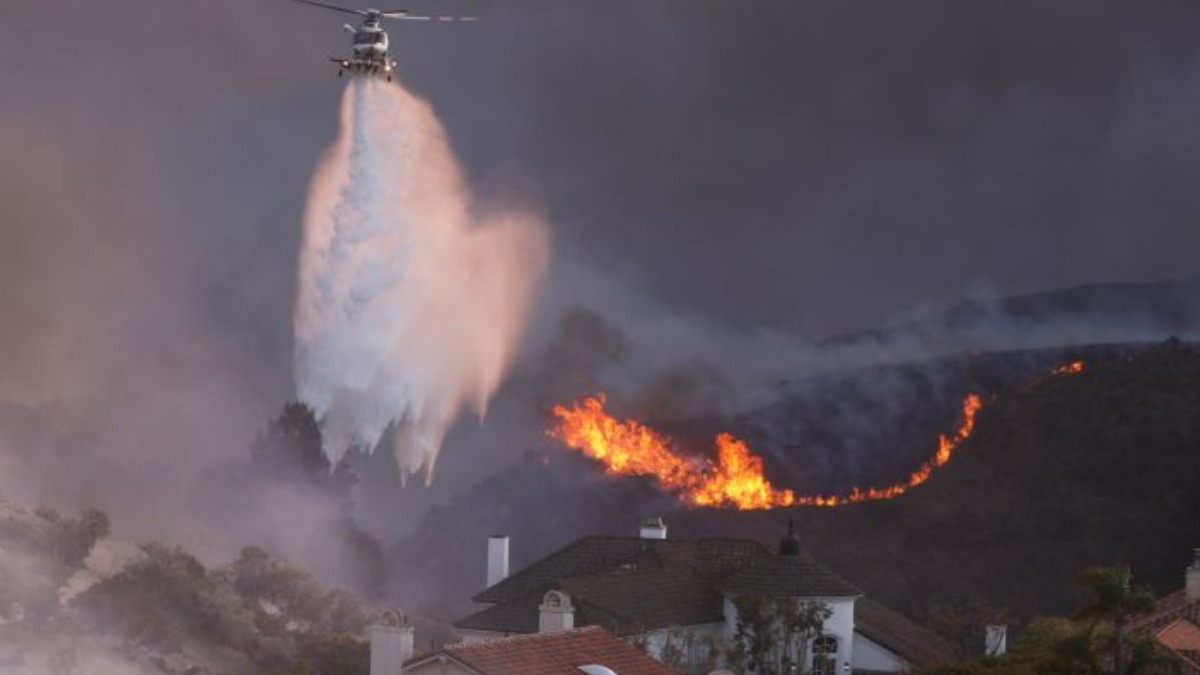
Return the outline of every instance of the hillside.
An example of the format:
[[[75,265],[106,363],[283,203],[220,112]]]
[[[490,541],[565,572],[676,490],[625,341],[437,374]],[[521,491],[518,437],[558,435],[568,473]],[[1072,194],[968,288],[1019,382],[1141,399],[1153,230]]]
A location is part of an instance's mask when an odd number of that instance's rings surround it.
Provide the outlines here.
[[[263,672],[366,673],[367,647],[360,637],[369,613],[350,592],[325,590],[303,571],[271,558],[260,549],[248,547],[229,566],[208,568],[186,551],[153,543],[137,546],[108,538],[108,516],[93,508],[69,517],[44,508],[33,511],[0,496],[0,672],[34,675],[74,675],[85,672],[112,675],[184,674],[191,675],[256,675]]]
[[[793,517],[810,551],[879,599],[919,616],[938,604],[976,598],[1020,616],[1069,610],[1076,600],[1068,582],[1084,566],[1124,561],[1160,591],[1179,587],[1190,549],[1200,536],[1200,346],[1169,341],[1161,344],[1082,348],[1066,351],[984,354],[782,385],[778,402],[732,422],[732,428],[767,458],[767,475],[780,486],[831,491],[904,476],[929,455],[938,434],[951,430],[964,393],[977,390],[989,401],[978,415],[976,430],[951,461],[926,484],[897,499],[830,509],[808,508],[753,512],[685,508],[644,479],[604,477],[591,463],[550,443],[529,452],[526,462],[488,480],[447,507],[431,511],[413,536],[392,548],[401,601],[440,609],[448,617],[463,609],[465,597],[482,587],[484,538],[492,532],[507,532],[513,536],[513,565],[521,566],[585,533],[631,533],[638,516],[664,515],[674,536],[732,535],[775,540]],[[1069,377],[1042,377],[1055,364],[1077,358],[1086,360],[1086,372]]]

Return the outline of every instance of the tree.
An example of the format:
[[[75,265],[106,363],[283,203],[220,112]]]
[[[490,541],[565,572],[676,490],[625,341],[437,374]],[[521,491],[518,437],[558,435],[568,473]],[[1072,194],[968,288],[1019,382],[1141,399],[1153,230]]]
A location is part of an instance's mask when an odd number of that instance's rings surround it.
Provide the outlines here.
[[[319,424],[312,410],[302,403],[290,402],[285,405],[278,418],[270,422],[266,430],[258,435],[250,450],[254,463],[263,473],[272,478],[283,481],[307,480],[320,487],[336,494],[343,495],[357,482],[357,477],[344,464],[332,465],[324,452]]]
[[[799,601],[793,598],[772,598],[760,596],[740,596],[733,600],[738,615],[733,642],[727,657],[734,669],[766,675],[782,675],[803,669],[808,659],[808,646],[811,640],[821,635],[825,622],[833,613],[827,604],[819,601]]]
[[[40,508],[36,514],[54,524],[53,539],[53,554],[62,563],[73,568],[81,567],[98,540],[109,535],[111,522],[105,512],[95,508],[86,509],[74,518],[64,517],[52,509]]]
[[[1095,567],[1084,570],[1075,580],[1075,584],[1089,591],[1091,595],[1090,600],[1076,611],[1076,618],[1094,623],[1102,621],[1107,622],[1113,629],[1113,671],[1115,675],[1122,675],[1125,666],[1124,649],[1124,627],[1129,617],[1149,611],[1154,605],[1154,597],[1145,586],[1133,586],[1131,569],[1123,564],[1110,567]]]
[[[971,658],[981,655],[985,648],[984,639],[988,625],[1011,623],[1007,610],[979,599],[932,605],[926,621],[930,628],[953,644],[959,659]]]

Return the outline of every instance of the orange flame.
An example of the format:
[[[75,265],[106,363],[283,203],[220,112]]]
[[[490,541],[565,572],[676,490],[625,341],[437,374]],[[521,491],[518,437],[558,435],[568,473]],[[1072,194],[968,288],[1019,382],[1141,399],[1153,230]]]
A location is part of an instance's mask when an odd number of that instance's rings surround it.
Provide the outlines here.
[[[792,489],[776,489],[765,477],[762,458],[752,452],[744,442],[725,432],[716,436],[716,459],[694,458],[678,454],[669,439],[635,420],[618,420],[605,411],[605,393],[585,398],[571,407],[556,405],[552,411],[558,423],[547,433],[567,446],[599,461],[608,474],[651,476],[665,489],[676,494],[686,503],[697,506],[732,507],[742,511],[799,505],[829,507],[862,502],[892,499],[927,481],[936,469],[947,463],[959,446],[973,434],[977,414],[983,407],[982,396],[972,393],[964,397],[960,423],[953,434],[940,436],[936,453],[902,482],[883,488],[854,488],[844,495],[796,495]],[[1084,362],[1076,361],[1055,368],[1051,375],[1071,375],[1084,371]]]
[[[963,420],[954,435],[940,437],[937,454],[904,482],[886,488],[854,489],[846,495],[823,495],[797,496],[792,490],[775,488],[764,476],[762,458],[752,452],[744,442],[727,433],[716,436],[716,460],[684,457],[672,448],[670,440],[635,420],[618,420],[604,411],[605,395],[584,398],[573,407],[555,406],[553,412],[559,423],[548,433],[567,446],[599,461],[608,474],[653,476],[662,487],[678,494],[685,503],[700,506],[732,507],[745,510],[797,505],[828,506],[893,498],[926,481],[935,468],[946,463],[956,448],[969,437],[974,427],[975,415],[982,406],[982,399],[976,394],[967,395],[963,405]]]
[[[1052,371],[1051,375],[1071,375],[1083,372],[1085,368],[1085,362],[1081,360],[1077,360],[1072,362],[1058,366]]]

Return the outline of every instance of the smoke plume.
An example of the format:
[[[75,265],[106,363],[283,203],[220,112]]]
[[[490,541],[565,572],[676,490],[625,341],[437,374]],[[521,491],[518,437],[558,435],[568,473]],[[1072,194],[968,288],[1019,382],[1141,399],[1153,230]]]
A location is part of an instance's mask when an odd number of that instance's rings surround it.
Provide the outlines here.
[[[300,280],[295,318],[297,387],[300,396],[321,419],[325,450],[336,463],[351,446],[373,450],[390,426],[394,428],[394,450],[402,476],[424,469],[428,482],[446,430],[465,407],[482,415],[513,354],[535,289],[548,262],[548,240],[543,221],[526,208],[480,208],[466,186],[431,106],[396,85],[359,78],[346,89],[341,106],[341,134],[317,172],[310,191],[300,263]]]

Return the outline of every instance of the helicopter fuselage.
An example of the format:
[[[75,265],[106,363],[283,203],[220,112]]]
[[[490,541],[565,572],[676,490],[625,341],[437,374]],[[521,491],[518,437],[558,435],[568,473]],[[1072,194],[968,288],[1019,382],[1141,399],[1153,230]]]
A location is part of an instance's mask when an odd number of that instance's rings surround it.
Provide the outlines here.
[[[339,65],[339,76],[347,72],[353,74],[385,77],[389,82],[393,79],[398,63],[388,57],[389,40],[388,35],[378,24],[369,21],[356,28],[347,24],[343,28],[353,34],[352,53],[349,58],[330,57]]]
[[[415,15],[404,9],[383,11],[376,9],[356,9],[330,3],[324,0],[293,0],[296,2],[323,8],[345,14],[352,14],[363,18],[363,22],[358,26],[344,24],[344,29],[353,35],[350,57],[330,57],[339,67],[338,76],[347,73],[384,77],[391,82],[399,63],[388,56],[389,41],[387,32],[382,29],[383,19],[396,20],[449,22],[476,21],[476,16]]]

